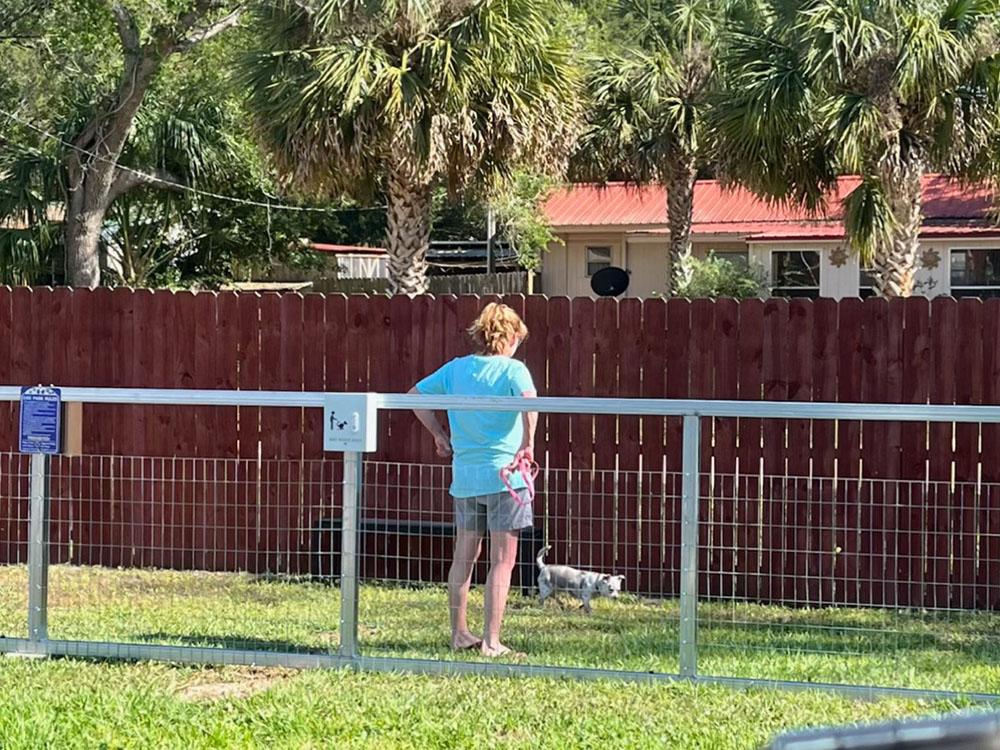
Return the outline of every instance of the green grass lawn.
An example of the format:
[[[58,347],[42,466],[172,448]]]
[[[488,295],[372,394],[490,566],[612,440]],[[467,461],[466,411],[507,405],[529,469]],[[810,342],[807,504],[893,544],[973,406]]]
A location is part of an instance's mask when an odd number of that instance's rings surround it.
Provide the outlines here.
[[[792,727],[853,722],[951,710],[957,706],[897,700],[862,702],[816,693],[787,693],[761,690],[744,692],[686,685],[634,685],[612,681],[584,682],[538,679],[435,678],[407,675],[235,668],[203,669],[157,664],[88,663],[75,660],[25,662],[9,659],[0,662],[0,746],[6,748],[217,748],[221,747],[348,748],[709,748],[757,748],[776,733]]]
[[[0,660],[0,747],[230,747],[235,746],[470,747],[488,744],[504,747],[754,747],[786,728],[943,711],[956,706],[905,700],[855,701],[827,694],[729,689],[682,684],[636,685],[613,681],[459,678],[240,668],[205,669],[155,664],[91,663],[68,659],[30,661]],[[805,610],[713,603],[699,606],[699,670],[704,674],[992,692],[1000,692],[999,618],[989,614],[907,613],[884,610]],[[52,566],[50,574],[50,637],[328,652],[338,647],[339,591],[323,585],[222,574]],[[506,628],[508,642],[529,653],[529,663],[677,672],[677,603],[640,600],[599,601],[591,618],[581,614],[574,602],[544,607],[514,595]],[[447,647],[447,614],[443,589],[364,584],[359,615],[362,649],[367,654],[454,659]],[[0,567],[0,634],[25,635],[25,568]],[[473,612],[482,601],[473,591]]]

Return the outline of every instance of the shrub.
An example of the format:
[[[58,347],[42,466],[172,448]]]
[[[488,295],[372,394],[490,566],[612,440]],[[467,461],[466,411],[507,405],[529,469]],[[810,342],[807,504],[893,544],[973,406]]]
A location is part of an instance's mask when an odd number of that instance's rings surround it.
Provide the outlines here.
[[[758,264],[751,262],[746,265],[719,258],[711,252],[705,260],[693,257],[688,259],[689,269],[687,281],[678,286],[675,296],[691,298],[732,298],[739,299],[769,297],[770,289],[765,269]]]

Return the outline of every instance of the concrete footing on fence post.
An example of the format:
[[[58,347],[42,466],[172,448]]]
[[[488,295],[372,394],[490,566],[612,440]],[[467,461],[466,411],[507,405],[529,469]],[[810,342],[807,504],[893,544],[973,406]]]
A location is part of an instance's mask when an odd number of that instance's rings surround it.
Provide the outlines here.
[[[682,470],[680,584],[679,670],[682,677],[693,678],[697,677],[697,610],[698,588],[698,551],[700,444],[700,417],[691,415],[683,417],[683,459]]]

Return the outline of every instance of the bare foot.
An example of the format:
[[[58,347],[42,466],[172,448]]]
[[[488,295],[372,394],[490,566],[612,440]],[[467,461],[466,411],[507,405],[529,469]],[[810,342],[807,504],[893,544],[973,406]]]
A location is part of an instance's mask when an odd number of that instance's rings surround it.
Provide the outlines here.
[[[482,643],[481,639],[467,631],[462,633],[453,634],[452,639],[452,649],[456,651],[472,649],[480,647]]]
[[[526,657],[525,653],[515,651],[502,644],[498,644],[495,646],[487,646],[484,641],[481,646],[481,653],[485,656],[492,658],[503,657],[518,659],[522,659]]]

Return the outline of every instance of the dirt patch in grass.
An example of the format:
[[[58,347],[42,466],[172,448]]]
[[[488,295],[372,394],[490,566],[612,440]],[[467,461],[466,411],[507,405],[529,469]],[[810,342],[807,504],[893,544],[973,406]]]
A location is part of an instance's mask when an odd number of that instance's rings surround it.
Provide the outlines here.
[[[224,670],[207,669],[198,673],[179,687],[177,693],[181,700],[192,702],[209,702],[230,699],[244,699],[265,691],[277,684],[288,680],[300,673],[296,670],[271,668],[245,667],[247,668],[228,668]]]

